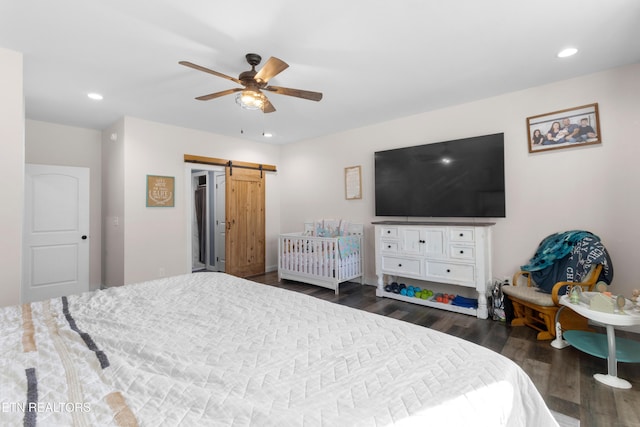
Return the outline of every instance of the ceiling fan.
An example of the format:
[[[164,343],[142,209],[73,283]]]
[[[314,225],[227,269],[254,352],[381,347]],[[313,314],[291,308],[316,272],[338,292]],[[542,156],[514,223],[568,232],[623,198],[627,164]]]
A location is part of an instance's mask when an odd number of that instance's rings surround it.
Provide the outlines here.
[[[278,94],[291,96],[309,100],[318,101],[322,100],[322,93],[276,86],[268,86],[269,80],[289,67],[287,63],[275,57],[271,57],[260,70],[256,71],[255,67],[261,63],[261,56],[254,53],[249,53],[245,55],[247,62],[252,66],[251,70],[242,72],[238,79],[187,61],[180,61],[179,64],[220,77],[230,80],[243,86],[243,88],[235,88],[196,97],[197,100],[206,101],[237,92],[236,101],[242,108],[254,110],[261,109],[265,114],[277,111],[262,91],[269,91]]]

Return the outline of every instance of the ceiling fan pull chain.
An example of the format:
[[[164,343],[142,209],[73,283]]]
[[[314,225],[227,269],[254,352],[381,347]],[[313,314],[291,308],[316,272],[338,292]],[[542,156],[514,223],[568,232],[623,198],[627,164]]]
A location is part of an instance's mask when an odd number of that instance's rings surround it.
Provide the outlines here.
[[[243,135],[244,133],[244,115],[242,114],[242,110],[240,110],[237,112],[241,115],[239,115],[240,123],[240,134]]]

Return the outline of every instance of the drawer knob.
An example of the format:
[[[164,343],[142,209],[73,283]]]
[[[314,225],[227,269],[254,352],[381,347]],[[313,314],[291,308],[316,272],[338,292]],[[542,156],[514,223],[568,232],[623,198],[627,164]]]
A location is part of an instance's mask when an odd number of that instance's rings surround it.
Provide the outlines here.
[[[460,233],[459,236],[462,237],[465,235],[462,233]]]
[[[387,234],[390,234],[391,233],[390,230],[387,230]]]
[[[398,267],[402,267],[402,264],[398,264]]]
[[[388,245],[388,249],[391,249],[391,245]]]
[[[460,250],[460,254],[464,254],[464,251],[462,250]]]
[[[447,269],[446,272],[449,273],[452,271],[449,269]]]
[[[423,244],[427,242],[424,240],[419,240],[419,243],[423,243]]]

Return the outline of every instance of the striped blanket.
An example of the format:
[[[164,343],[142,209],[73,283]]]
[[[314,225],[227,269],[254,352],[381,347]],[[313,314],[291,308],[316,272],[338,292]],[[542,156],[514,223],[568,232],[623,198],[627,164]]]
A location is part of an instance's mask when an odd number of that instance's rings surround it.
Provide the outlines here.
[[[108,357],[96,344],[91,335],[79,328],[76,322],[67,297],[10,307],[0,310],[1,339],[0,346],[0,425],[49,426],[136,426],[137,422],[120,392],[114,389],[103,373],[110,364]]]

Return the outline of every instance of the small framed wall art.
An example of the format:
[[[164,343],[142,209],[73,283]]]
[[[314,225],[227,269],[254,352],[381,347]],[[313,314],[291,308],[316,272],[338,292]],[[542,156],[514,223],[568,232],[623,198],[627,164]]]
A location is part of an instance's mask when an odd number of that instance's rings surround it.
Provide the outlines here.
[[[602,140],[599,123],[598,103],[577,107],[534,116],[527,118],[528,148],[530,153],[595,144],[600,144]]]
[[[345,168],[345,197],[347,200],[360,199],[362,198],[362,187],[361,170],[361,166],[353,166]]]
[[[147,175],[147,186],[146,207],[174,207],[175,203],[174,195],[175,185],[175,178],[167,176]]]

